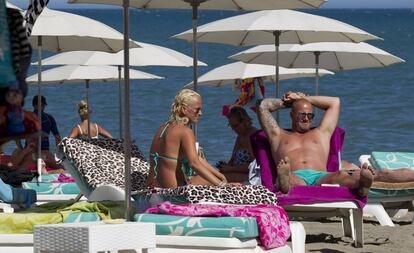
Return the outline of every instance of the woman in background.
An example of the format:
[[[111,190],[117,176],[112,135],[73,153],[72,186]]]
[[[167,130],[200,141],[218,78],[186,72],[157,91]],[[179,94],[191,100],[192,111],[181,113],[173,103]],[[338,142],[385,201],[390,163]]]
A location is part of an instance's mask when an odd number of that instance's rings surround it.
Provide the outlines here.
[[[252,125],[252,121],[244,108],[238,106],[234,106],[226,116],[228,121],[228,125],[237,135],[234,146],[231,158],[228,162],[223,161],[219,161],[217,164],[218,169],[225,175],[229,182],[244,182],[248,181],[249,170],[249,166],[251,162],[255,159],[253,153],[251,146],[250,139],[250,135],[258,130]]]
[[[81,123],[72,128],[72,130],[69,136],[70,138],[84,137],[88,138],[88,123],[89,123],[90,134],[90,138],[93,139],[98,139],[99,135],[104,137],[108,139],[112,139],[112,135],[102,127],[100,126],[96,123],[92,122],[88,122],[88,116],[91,112],[92,111],[88,108],[88,104],[84,101],[80,101],[78,105],[78,111],[81,121]]]

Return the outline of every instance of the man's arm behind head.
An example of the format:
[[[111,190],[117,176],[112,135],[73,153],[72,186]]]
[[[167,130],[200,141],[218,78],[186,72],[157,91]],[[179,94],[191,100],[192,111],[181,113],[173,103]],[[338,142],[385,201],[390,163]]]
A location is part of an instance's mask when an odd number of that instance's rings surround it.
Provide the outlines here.
[[[324,115],[319,126],[317,127],[323,132],[325,132],[329,134],[332,134],[336,127],[339,119],[340,109],[340,101],[339,97],[317,96],[305,96],[304,99],[308,100],[312,105],[325,111]]]
[[[262,128],[265,132],[267,136],[272,144],[272,148],[278,148],[273,146],[273,144],[276,144],[278,147],[278,143],[274,143],[276,140],[279,137],[281,130],[278,124],[272,115],[272,112],[274,112],[281,108],[284,108],[284,104],[282,100],[273,98],[268,98],[263,100],[258,101],[257,108],[258,108],[257,113],[259,122]]]

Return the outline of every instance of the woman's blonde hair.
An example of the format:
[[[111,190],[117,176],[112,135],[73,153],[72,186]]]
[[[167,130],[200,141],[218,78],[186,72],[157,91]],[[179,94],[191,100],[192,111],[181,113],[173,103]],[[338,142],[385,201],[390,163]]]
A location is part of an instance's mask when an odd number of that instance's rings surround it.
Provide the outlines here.
[[[79,102],[78,107],[78,112],[82,120],[87,118],[89,112],[90,114],[91,112],[91,111],[88,106],[88,103],[85,101],[83,100]]]
[[[190,106],[197,102],[197,100],[201,98],[201,96],[196,92],[192,90],[188,89],[183,89],[176,95],[171,106],[171,111],[169,119],[170,122],[174,121],[178,123],[182,121],[183,117],[180,115],[182,106]]]

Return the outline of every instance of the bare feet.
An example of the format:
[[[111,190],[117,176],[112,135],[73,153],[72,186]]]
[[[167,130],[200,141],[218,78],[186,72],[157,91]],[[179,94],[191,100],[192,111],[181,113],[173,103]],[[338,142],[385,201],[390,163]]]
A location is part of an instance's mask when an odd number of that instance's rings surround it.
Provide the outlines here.
[[[280,192],[285,193],[285,194],[289,192],[290,186],[290,182],[289,184],[290,178],[290,169],[291,171],[290,161],[289,157],[285,157],[279,161],[279,163],[277,166],[277,185]]]
[[[362,197],[368,195],[369,188],[370,188],[373,182],[374,178],[374,171],[372,167],[372,166],[367,163],[364,163],[361,167],[359,184],[358,191],[358,195]]]

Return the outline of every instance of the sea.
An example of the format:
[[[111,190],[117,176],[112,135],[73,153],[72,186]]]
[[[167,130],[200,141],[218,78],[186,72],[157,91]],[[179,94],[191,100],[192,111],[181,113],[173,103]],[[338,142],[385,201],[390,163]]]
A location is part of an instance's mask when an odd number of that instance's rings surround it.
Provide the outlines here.
[[[320,79],[320,95],[336,96],[341,98],[341,112],[339,124],[346,132],[342,158],[352,162],[357,162],[360,155],[369,154],[373,151],[397,151],[414,152],[414,9],[320,9],[302,11],[340,20],[384,39],[368,42],[407,61],[387,67],[338,72],[331,76],[326,76]],[[152,138],[157,127],[168,119],[172,99],[181,88],[192,80],[192,68],[166,67],[140,67],[136,69],[165,77],[161,80],[134,80],[130,82],[130,119],[132,140],[148,155]],[[199,91],[203,98],[203,114],[198,126],[198,140],[204,149],[208,161],[213,164],[219,160],[230,159],[236,135],[227,125],[227,119],[221,115],[221,106],[234,102],[238,95],[229,85],[224,87],[200,87]],[[191,56],[191,43],[170,37],[191,28],[191,10],[146,10],[130,9],[130,37],[135,40],[165,46]],[[85,99],[85,83],[65,84],[44,85],[41,90],[47,99],[48,104],[45,111],[55,117],[61,136],[67,136],[79,120],[77,105],[80,100]],[[92,111],[91,119],[97,122],[115,137],[120,137],[118,122],[118,83],[91,83],[89,100]],[[212,69],[233,62],[226,57],[248,48],[212,43],[199,43],[199,60],[208,63],[208,67],[198,67],[200,75]],[[114,9],[66,9],[66,11],[96,19],[122,32],[122,8]],[[314,78],[281,81],[281,92],[300,91],[310,95],[315,93]],[[200,10],[198,25],[244,13],[228,11],[206,11]],[[288,110],[283,110],[280,116],[280,126],[287,128],[291,126]],[[26,98],[26,109],[31,110],[31,99],[37,92],[37,87],[32,85]],[[275,97],[275,88],[273,83],[268,83],[266,97]],[[249,110],[255,126],[259,127],[256,116],[253,111]],[[32,66],[28,74],[36,74],[36,66]],[[10,153],[13,147],[10,143],[5,151]],[[315,126],[319,122],[321,114],[314,121]],[[50,56],[54,53],[44,52],[44,57]],[[33,55],[33,62],[37,59],[36,51]]]

